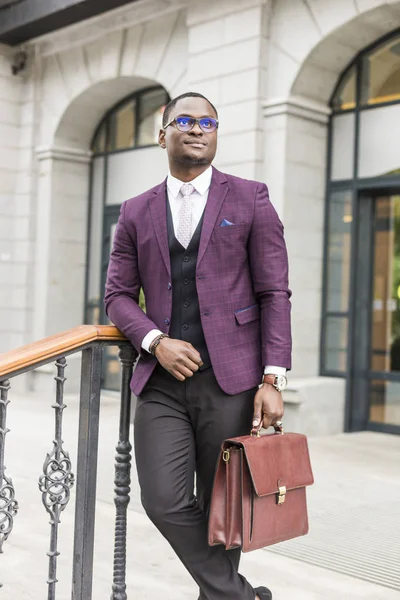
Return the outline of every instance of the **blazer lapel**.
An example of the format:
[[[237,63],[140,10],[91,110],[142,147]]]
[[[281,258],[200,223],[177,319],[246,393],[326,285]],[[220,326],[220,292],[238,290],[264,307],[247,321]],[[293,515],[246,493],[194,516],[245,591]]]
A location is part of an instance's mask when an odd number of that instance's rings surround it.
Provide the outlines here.
[[[205,211],[199,248],[197,263],[197,267],[199,266],[209,242],[217,219],[228,191],[227,179],[224,174],[213,167],[213,174]]]
[[[155,191],[150,203],[150,209],[154,227],[161,254],[169,275],[171,275],[170,255],[168,241],[166,206],[167,197],[166,186],[166,179]]]

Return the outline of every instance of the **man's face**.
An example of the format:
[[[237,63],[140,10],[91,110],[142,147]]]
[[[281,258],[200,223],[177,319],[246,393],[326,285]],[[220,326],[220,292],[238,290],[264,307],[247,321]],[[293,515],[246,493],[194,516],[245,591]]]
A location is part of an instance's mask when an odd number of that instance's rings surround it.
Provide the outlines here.
[[[174,122],[165,130],[161,130],[159,136],[159,143],[162,147],[167,149],[168,156],[170,161],[188,166],[195,165],[210,165],[215,156],[217,147],[217,131],[210,133],[204,133],[197,122],[189,132],[182,132],[178,130]],[[211,106],[205,99],[196,97],[189,97],[179,100],[172,110],[168,118],[169,123],[174,117],[185,116],[197,118],[211,117],[215,119],[217,116]]]

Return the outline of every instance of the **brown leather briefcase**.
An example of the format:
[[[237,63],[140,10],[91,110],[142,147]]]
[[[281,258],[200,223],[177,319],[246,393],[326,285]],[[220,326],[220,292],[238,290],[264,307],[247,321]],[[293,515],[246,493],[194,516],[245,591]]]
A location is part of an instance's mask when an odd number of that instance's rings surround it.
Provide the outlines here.
[[[216,472],[210,509],[209,524],[209,546],[223,544],[229,550],[240,546],[243,552],[247,552],[303,535],[308,532],[308,521],[305,488],[313,483],[313,477],[306,436],[295,433],[285,433],[281,432],[259,436],[244,436],[226,440],[223,444]]]

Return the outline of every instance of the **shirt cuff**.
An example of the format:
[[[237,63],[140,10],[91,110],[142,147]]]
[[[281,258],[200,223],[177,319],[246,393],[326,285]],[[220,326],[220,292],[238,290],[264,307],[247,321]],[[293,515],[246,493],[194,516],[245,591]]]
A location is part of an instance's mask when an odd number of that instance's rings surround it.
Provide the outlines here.
[[[268,365],[264,367],[264,374],[282,375],[286,375],[286,368],[277,366],[275,366]]]
[[[141,345],[143,349],[149,353],[150,353],[150,346],[151,344],[158,335],[162,334],[161,330],[156,329],[152,329],[143,339]]]

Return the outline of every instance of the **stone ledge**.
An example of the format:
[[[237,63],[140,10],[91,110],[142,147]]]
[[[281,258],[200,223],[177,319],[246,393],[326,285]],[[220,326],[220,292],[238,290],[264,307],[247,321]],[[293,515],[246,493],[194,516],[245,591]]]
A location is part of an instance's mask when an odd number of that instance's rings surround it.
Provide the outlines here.
[[[284,426],[287,431],[295,431],[309,436],[322,435],[331,435],[342,433],[344,429],[345,400],[346,384],[345,378],[318,377],[291,379],[288,387],[283,394],[285,409]]]

